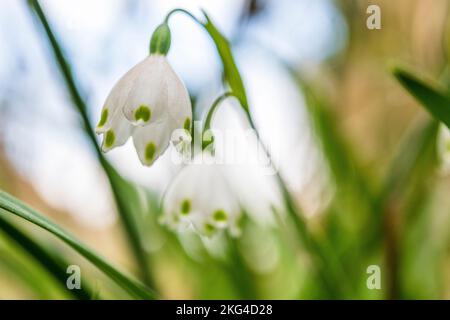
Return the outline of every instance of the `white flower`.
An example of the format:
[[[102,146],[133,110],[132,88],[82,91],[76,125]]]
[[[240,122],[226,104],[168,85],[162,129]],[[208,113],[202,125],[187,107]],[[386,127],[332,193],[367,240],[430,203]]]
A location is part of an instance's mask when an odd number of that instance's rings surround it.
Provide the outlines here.
[[[191,104],[188,93],[183,83],[170,66],[164,55],[152,54],[130,70],[117,82],[107,98],[101,114],[101,119],[96,128],[96,132],[103,135],[102,150],[105,152],[122,145],[123,145],[131,135],[140,160],[144,165],[151,165],[167,148],[174,130],[183,128],[189,131],[191,126],[192,113]]]
[[[230,188],[224,172],[225,167],[213,162],[211,156],[205,154],[197,156],[191,164],[182,169],[169,186],[163,200],[163,209],[164,213],[161,222],[176,230],[184,229],[192,226],[198,232],[203,235],[211,236],[220,230],[228,229],[231,235],[237,236],[239,233],[238,223],[241,216],[241,210],[237,199]],[[197,164],[199,157],[203,157],[203,161],[199,164]]]

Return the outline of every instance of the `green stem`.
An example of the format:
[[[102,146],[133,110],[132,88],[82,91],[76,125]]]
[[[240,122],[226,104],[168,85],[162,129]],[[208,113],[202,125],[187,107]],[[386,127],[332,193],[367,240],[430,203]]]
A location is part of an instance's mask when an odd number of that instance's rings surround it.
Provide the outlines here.
[[[228,91],[221,95],[214,101],[209,110],[206,118],[203,130],[203,133],[208,130],[210,129],[212,118],[215,113],[215,112],[220,104],[229,97],[236,97],[233,92]]]
[[[203,150],[207,147],[212,143],[213,143],[213,139],[207,140],[203,140],[204,137],[206,132],[211,129],[211,122],[214,115],[219,105],[225,100],[229,97],[237,97],[231,92],[226,92],[218,97],[213,103],[209,110],[208,111],[202,131],[201,138],[202,136],[202,150]]]
[[[191,13],[188,11],[184,9],[180,8],[178,8],[171,10],[166,16],[165,21],[163,22],[167,24],[171,16],[175,13],[183,13],[190,17],[191,18],[198,23],[202,25],[203,25],[203,23]]]

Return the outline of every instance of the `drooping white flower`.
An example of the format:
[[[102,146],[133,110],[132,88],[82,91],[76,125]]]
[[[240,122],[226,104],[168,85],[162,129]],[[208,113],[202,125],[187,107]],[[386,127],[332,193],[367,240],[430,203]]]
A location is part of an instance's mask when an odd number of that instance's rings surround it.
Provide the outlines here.
[[[192,115],[191,102],[186,88],[181,80],[175,73],[167,61],[165,56],[170,45],[170,34],[166,25],[161,25],[155,32],[152,38],[152,53],[126,73],[115,85],[107,98],[102,111],[100,120],[95,130],[99,134],[103,134],[102,150],[106,152],[121,145],[123,145],[131,135],[140,160],[144,165],[150,165],[167,149],[173,131],[177,129],[185,129],[190,131]]]
[[[197,156],[191,164],[182,169],[169,186],[163,200],[163,211],[162,222],[171,228],[177,230],[193,227],[199,234],[210,236],[221,230],[227,229],[231,235],[237,236],[239,233],[238,223],[241,216],[241,211],[240,206],[228,183],[226,174],[224,173],[225,167],[215,163],[210,156],[205,153]],[[203,159],[200,164],[196,164],[201,156]]]

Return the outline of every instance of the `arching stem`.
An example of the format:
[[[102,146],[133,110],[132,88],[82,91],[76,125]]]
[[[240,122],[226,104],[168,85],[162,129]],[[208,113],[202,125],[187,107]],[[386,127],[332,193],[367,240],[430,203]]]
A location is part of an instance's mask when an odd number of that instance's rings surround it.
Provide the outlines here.
[[[181,8],[178,8],[171,10],[166,16],[164,23],[168,23],[171,16],[176,13],[183,13],[185,14],[201,25],[203,26],[203,23],[196,17],[193,14],[186,10]]]

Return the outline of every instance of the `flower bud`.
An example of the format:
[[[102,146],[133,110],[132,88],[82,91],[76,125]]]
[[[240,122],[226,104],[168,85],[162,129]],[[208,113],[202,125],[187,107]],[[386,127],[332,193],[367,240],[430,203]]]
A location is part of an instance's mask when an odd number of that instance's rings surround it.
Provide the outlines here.
[[[150,54],[159,54],[166,55],[168,52],[170,48],[171,40],[171,35],[169,27],[167,23],[163,23],[157,27],[154,32],[151,39],[150,44]]]

